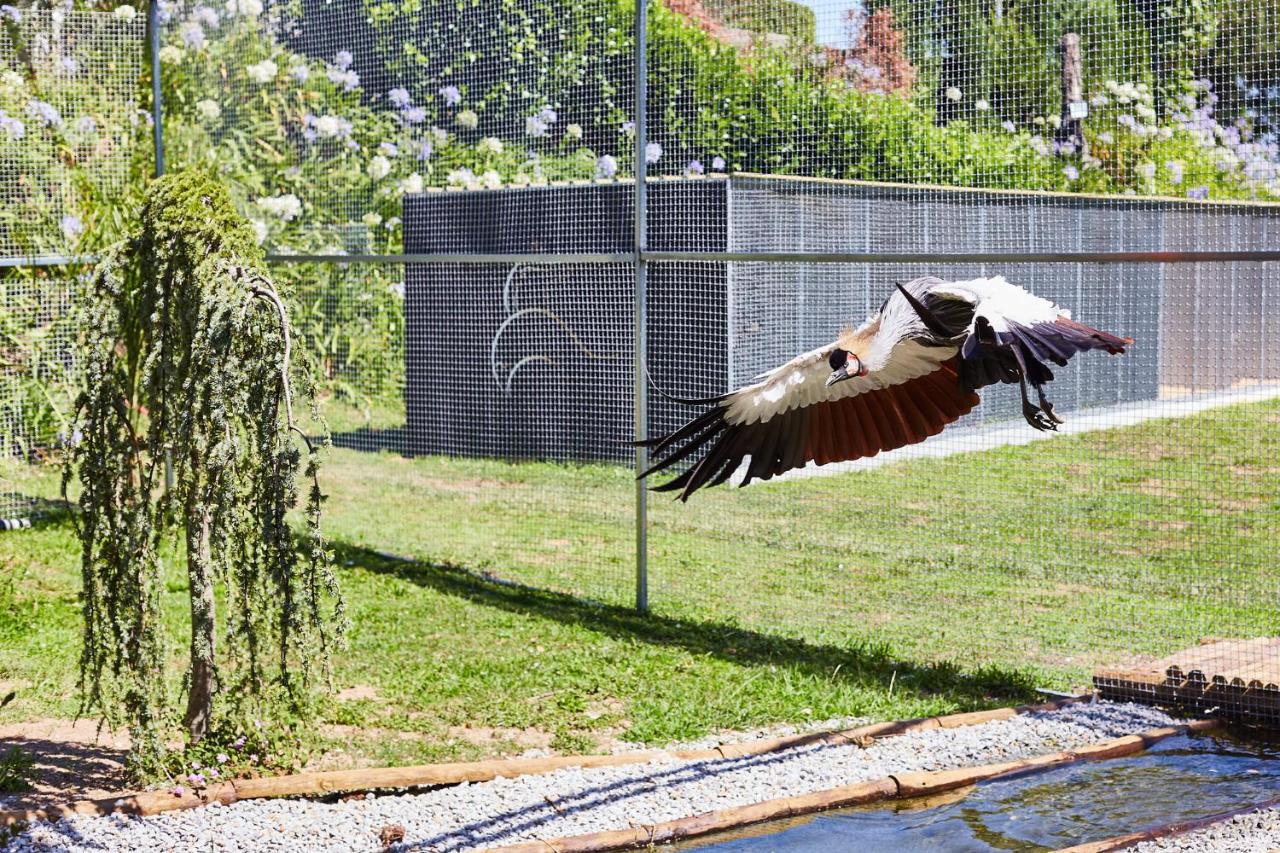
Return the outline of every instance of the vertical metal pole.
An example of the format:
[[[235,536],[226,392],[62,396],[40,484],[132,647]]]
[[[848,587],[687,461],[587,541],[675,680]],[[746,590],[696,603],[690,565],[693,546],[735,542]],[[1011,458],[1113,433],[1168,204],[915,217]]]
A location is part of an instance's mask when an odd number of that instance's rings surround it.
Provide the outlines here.
[[[153,142],[155,166],[155,177],[160,177],[164,172],[163,121],[161,88],[160,37],[159,0],[150,0],[148,7],[148,26],[152,95]],[[166,447],[164,457],[166,491],[173,491],[175,484],[172,455],[171,451]]]
[[[160,35],[159,4],[158,0],[150,0],[148,14],[148,23],[150,47],[150,63],[152,82],[152,100],[153,138],[156,177],[161,176],[164,172],[163,128],[162,111],[160,49]]]
[[[634,66],[635,130],[634,171],[635,175],[634,220],[634,415],[635,437],[637,441],[647,438],[648,424],[646,370],[647,356],[647,261],[643,255],[647,250],[647,164],[646,160],[647,80],[647,0],[635,0]],[[647,558],[647,488],[644,481],[637,479],[635,499],[636,543],[636,580],[635,603],[638,612],[648,612]],[[644,471],[648,463],[647,448],[637,446],[635,454],[636,472]]]

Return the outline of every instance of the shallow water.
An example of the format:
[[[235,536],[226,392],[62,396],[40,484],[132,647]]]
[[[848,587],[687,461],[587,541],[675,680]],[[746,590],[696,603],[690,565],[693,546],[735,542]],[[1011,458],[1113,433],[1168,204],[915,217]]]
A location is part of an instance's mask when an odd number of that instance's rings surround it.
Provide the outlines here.
[[[1042,772],[987,783],[928,802],[859,807],[750,828],[665,849],[698,850],[704,853],[806,853],[820,851],[892,851],[904,853],[981,853],[985,851],[1044,851],[1102,839],[1179,820],[1204,816],[1244,806],[1280,795],[1280,741],[1220,733],[1168,738],[1141,755],[1104,761],[1081,762]]]

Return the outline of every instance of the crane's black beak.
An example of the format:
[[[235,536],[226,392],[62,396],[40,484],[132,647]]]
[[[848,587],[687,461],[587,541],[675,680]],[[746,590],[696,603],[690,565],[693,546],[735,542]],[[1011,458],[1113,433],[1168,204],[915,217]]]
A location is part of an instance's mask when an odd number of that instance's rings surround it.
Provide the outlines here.
[[[855,355],[849,354],[844,364],[834,370],[825,382],[825,386],[829,387],[837,383],[848,379],[867,375],[867,370],[859,358]]]

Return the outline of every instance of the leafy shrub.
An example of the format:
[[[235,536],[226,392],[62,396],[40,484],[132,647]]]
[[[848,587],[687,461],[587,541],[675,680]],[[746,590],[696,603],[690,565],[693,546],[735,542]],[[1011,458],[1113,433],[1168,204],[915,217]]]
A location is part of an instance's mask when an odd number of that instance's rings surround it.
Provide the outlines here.
[[[20,746],[13,746],[0,757],[0,793],[21,793],[33,789],[29,780],[30,774],[34,767],[34,760],[30,754]]]

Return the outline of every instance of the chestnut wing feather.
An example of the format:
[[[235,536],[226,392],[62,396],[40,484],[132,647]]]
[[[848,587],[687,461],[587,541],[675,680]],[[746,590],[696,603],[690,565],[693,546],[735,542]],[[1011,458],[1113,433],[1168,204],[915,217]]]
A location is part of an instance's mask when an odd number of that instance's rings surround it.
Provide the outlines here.
[[[676,477],[656,487],[655,491],[680,491],[679,499],[685,500],[700,487],[724,483],[747,458],[751,457],[743,485],[754,479],[766,480],[814,461],[823,464],[866,457],[925,440],[973,409],[978,403],[977,395],[961,388],[954,358],[938,364],[934,370],[901,382],[834,399],[787,409],[764,420],[734,423],[728,419],[729,409],[721,402],[670,436],[649,442],[658,458],[641,477],[663,470],[698,451],[706,450],[697,461]]]

